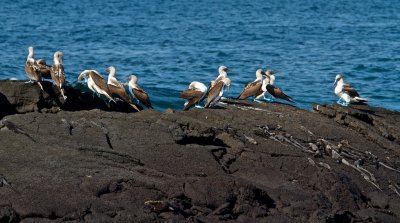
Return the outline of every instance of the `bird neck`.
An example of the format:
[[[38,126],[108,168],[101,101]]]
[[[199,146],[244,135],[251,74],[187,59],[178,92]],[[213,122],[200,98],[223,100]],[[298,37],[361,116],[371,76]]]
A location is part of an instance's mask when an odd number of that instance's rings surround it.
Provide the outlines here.
[[[129,83],[129,87],[132,88],[137,88],[137,82],[133,80],[130,80]]]
[[[227,77],[227,73],[224,71],[220,71],[219,74],[218,78],[223,77]]]
[[[32,61],[34,56],[34,52],[33,51],[29,51],[27,58],[27,61]]]
[[[343,79],[339,79],[337,82],[337,86],[338,86],[342,87],[344,83]]]
[[[266,86],[269,84],[270,80],[268,77],[264,79],[262,85],[262,91],[265,91],[263,92],[267,91]]]
[[[60,58],[59,57],[55,55],[53,59],[55,65],[57,65],[61,64]]]

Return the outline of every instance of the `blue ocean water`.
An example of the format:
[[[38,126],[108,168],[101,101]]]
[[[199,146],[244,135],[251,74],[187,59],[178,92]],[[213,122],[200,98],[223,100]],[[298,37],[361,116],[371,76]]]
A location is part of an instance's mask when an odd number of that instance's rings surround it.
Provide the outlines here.
[[[310,110],[312,103],[333,103],[337,100],[332,85],[336,73],[343,73],[346,81],[354,85],[362,96],[373,100],[369,104],[400,111],[400,0],[333,1],[317,0],[292,1],[286,0],[238,0],[174,0],[126,1],[118,0],[44,1],[33,0],[27,1],[17,0],[3,3],[0,12],[1,29],[0,38],[0,65],[2,69],[0,79],[16,78],[25,79],[24,65],[28,46],[35,46],[35,58],[45,58],[48,63],[52,63],[52,54],[57,50],[64,51],[64,63],[68,81],[74,82],[81,71],[88,69],[98,70],[106,78],[105,69],[112,64],[117,68],[117,78],[124,82],[130,73],[138,74],[140,84],[147,90],[156,109],[162,110],[168,107],[181,110],[184,101],[177,96],[192,81],[197,80],[207,84],[217,76],[217,69],[220,64],[230,68],[229,76],[233,82],[226,96],[235,97],[240,93],[244,85],[254,79],[256,69],[267,67],[278,71],[276,84],[297,101],[297,106]]]

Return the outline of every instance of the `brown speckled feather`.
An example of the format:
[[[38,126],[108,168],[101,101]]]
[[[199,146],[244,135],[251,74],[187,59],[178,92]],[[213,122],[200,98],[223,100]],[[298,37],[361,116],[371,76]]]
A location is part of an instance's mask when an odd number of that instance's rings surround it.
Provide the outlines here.
[[[207,101],[205,105],[205,107],[209,107],[213,101],[214,99],[218,97],[221,90],[224,86],[224,82],[222,81],[220,81],[213,85],[210,89],[209,89],[207,97]]]
[[[262,81],[260,80],[256,81],[255,81],[248,84],[246,86],[238,98],[239,99],[245,99],[249,97],[254,96],[254,97],[259,95],[263,93],[261,88],[262,86]]]
[[[45,60],[44,59],[40,59],[36,61],[37,64],[40,70],[42,77],[42,78],[51,79],[51,69],[52,67],[46,64]]]
[[[354,98],[355,97],[359,97],[359,95],[357,91],[349,85],[345,85],[344,87],[343,85],[343,92],[345,92],[349,94],[349,96]]]
[[[140,109],[134,104],[129,96],[126,91],[122,84],[121,84],[118,82],[121,87],[117,87],[113,85],[109,84],[108,85],[109,89],[111,93],[111,95],[116,95],[125,102],[131,105],[135,110],[140,111]]]
[[[88,74],[92,79],[94,83],[100,87],[100,88],[105,90],[107,94],[111,95],[111,92],[106,81],[98,74],[96,72],[90,71]]]
[[[63,88],[65,81],[65,77],[64,68],[62,64],[56,64],[52,66],[51,71],[51,77],[55,83],[57,87],[62,88]]]
[[[204,93],[198,90],[190,89],[188,89],[184,91],[180,94],[180,97],[185,99],[188,100],[188,101],[183,110],[188,110],[192,107],[197,103],[198,103],[204,94]]]
[[[151,102],[148,95],[143,89],[139,88],[133,88],[133,93],[138,100],[147,107],[149,108],[153,108],[151,104]]]
[[[29,79],[36,81],[41,81],[41,78],[40,69],[35,62],[33,62],[27,61],[25,65],[25,69],[27,76],[28,74]]]

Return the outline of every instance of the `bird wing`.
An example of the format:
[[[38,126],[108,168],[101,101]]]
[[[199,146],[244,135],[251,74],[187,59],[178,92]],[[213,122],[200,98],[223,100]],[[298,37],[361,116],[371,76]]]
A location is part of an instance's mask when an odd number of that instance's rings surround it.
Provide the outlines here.
[[[209,107],[212,101],[217,97],[218,97],[220,92],[224,85],[225,84],[221,81],[218,82],[213,86],[209,89],[207,98],[207,102],[205,106],[205,107]]]
[[[200,91],[195,89],[187,89],[181,93],[179,97],[189,100],[193,98],[201,97],[203,94],[204,93]]]
[[[245,99],[249,97],[258,95],[261,93],[259,93],[262,86],[262,81],[260,80],[252,82],[248,84],[247,84],[238,98],[239,99]]]
[[[107,83],[103,78],[101,75],[96,72],[92,70],[88,70],[90,71],[85,71],[89,73],[88,74],[92,79],[94,83],[100,87],[100,88],[105,90],[107,94],[111,95],[111,93]]]
[[[188,100],[188,101],[183,110],[188,110],[202,99],[204,93],[198,90],[192,89],[188,89],[184,91],[180,94],[180,97],[185,99]]]
[[[343,86],[343,92],[347,92],[345,93],[349,94],[349,96],[354,98],[355,97],[359,97],[359,95],[357,91],[352,87],[350,85],[347,85]]]
[[[40,81],[41,79],[40,69],[35,61],[27,61],[25,65],[25,69],[26,73],[30,79],[36,81]]]
[[[290,97],[288,96],[284,93],[283,92],[280,88],[273,86],[275,85],[268,84],[266,87],[268,92],[273,96],[273,97],[278,98],[292,102],[294,102],[294,100]]]
[[[108,85],[113,85],[120,88],[124,88],[122,84],[118,81],[114,79],[110,79],[110,82],[112,82]]]
[[[151,104],[151,102],[147,93],[148,92],[146,92],[141,88],[133,88],[132,90],[135,97],[142,103],[147,107],[149,108],[153,108]]]
[[[108,87],[111,93],[111,94],[119,96],[122,100],[128,103],[132,103],[131,99],[130,98],[125,89],[125,88],[118,87],[110,84],[108,84]]]
[[[38,59],[37,62],[37,64],[40,70],[40,72],[43,78],[51,78],[51,69],[52,67],[46,64],[45,60],[43,59]]]

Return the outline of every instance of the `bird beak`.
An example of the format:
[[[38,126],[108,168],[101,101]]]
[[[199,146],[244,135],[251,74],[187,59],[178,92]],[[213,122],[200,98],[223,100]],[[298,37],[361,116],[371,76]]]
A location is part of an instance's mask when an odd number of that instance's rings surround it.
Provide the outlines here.
[[[337,82],[337,80],[336,78],[333,84],[333,86],[335,86]]]

